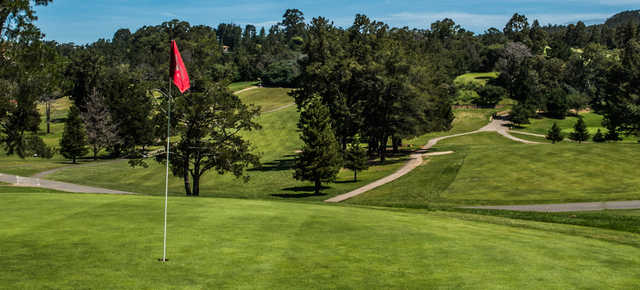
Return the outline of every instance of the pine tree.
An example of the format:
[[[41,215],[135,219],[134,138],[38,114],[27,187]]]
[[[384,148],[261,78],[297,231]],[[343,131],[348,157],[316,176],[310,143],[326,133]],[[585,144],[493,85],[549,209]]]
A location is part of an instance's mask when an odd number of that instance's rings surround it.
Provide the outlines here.
[[[574,141],[576,141],[580,143],[589,139],[590,135],[587,130],[586,124],[585,123],[582,117],[580,117],[577,122],[574,126],[574,132],[570,133],[570,134],[569,138]]]
[[[330,182],[334,181],[342,165],[342,161],[340,155],[339,145],[331,127],[330,113],[327,107],[323,105],[320,98],[316,96],[305,107],[301,113],[300,120],[298,126],[302,132],[301,139],[305,144],[300,155],[296,161],[296,169],[293,177],[298,180],[306,180],[314,182],[315,195],[320,194],[321,182]]]
[[[562,134],[560,129],[555,121],[552,127],[548,132],[546,138],[548,140],[552,141],[553,145],[554,144],[557,142],[560,142],[565,139],[564,138],[563,134]]]
[[[69,113],[66,121],[62,138],[60,141],[60,153],[66,158],[72,159],[75,165],[77,157],[87,154],[87,147],[86,135],[79,109],[75,106],[72,106]]]
[[[602,133],[600,129],[598,129],[596,134],[593,136],[592,140],[597,143],[602,143],[606,142],[606,140],[604,134]]]
[[[344,159],[345,163],[344,167],[353,171],[354,173],[354,182],[357,181],[357,172],[360,171],[365,170],[369,168],[367,150],[361,146],[360,136],[356,135],[351,142],[348,147]]]
[[[611,122],[610,121],[607,125],[607,132],[605,135],[605,140],[608,141],[615,141],[613,142],[621,141],[622,139],[619,134],[618,130],[615,125],[611,124]]]

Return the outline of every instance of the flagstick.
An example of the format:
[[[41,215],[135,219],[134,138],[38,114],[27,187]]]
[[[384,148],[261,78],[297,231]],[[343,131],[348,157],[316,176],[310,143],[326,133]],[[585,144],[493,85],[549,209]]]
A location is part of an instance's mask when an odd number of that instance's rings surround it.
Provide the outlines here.
[[[170,137],[170,129],[171,107],[171,78],[169,78],[168,99],[168,109],[167,132],[167,139],[166,166],[165,189],[164,226],[164,230],[163,253],[163,257],[162,262],[167,262],[166,255],[166,250],[167,228],[167,215],[168,193],[169,171]]]

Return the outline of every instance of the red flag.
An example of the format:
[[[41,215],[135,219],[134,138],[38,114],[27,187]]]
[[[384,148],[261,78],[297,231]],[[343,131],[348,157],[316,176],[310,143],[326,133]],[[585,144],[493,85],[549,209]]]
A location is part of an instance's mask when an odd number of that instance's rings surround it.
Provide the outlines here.
[[[171,54],[172,52],[171,65],[171,75],[173,79],[173,83],[177,86],[181,93],[183,93],[190,88],[190,82],[188,74],[182,58],[180,54],[175,40],[173,40],[171,46],[172,44]]]

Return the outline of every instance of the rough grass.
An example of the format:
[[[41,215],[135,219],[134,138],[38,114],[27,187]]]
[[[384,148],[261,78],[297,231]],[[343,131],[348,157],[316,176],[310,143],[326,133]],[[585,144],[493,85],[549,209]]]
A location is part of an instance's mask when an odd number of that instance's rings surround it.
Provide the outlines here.
[[[588,144],[562,143],[554,145],[530,145],[515,143],[494,133],[482,133],[473,135],[444,140],[433,149],[437,151],[456,151],[453,155],[434,157],[425,165],[394,182],[357,197],[349,202],[362,204],[395,206],[426,207],[432,205],[454,206],[458,205],[555,203],[584,201],[631,200],[640,198],[640,178],[636,173],[636,164],[630,161],[640,159],[640,152],[637,144]]]
[[[157,262],[162,253],[162,198],[142,196],[109,196],[58,194],[0,193],[0,249],[0,285],[11,289],[26,288],[139,288],[152,289],[177,288],[258,288],[279,289],[302,288],[476,288],[480,289],[609,288],[634,288],[640,281],[640,248],[625,243],[637,241],[640,236],[602,230],[454,213],[416,213],[291,203],[221,199],[171,198],[169,206],[168,264]]]

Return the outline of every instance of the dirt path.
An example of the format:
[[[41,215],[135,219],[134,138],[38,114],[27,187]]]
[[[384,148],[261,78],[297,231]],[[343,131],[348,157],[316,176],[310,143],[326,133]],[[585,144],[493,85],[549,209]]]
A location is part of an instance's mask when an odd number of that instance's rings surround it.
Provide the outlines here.
[[[485,206],[463,207],[470,209],[482,209],[505,210],[513,211],[536,212],[565,212],[588,211],[611,210],[634,209],[640,209],[640,200],[634,201],[624,201],[602,202],[575,203],[555,204],[527,205],[494,206]]]
[[[349,199],[386,184],[390,183],[407,174],[423,163],[423,156],[430,154],[426,152],[439,142],[446,139],[468,135],[484,132],[495,132],[511,140],[527,144],[545,144],[521,139],[513,136],[508,133],[508,122],[502,118],[492,119],[490,123],[478,130],[470,132],[440,137],[429,140],[429,142],[418,151],[410,156],[410,160],[402,168],[390,175],[359,188],[345,194],[339,195],[330,199],[325,200],[325,202],[334,203],[338,203]]]
[[[135,193],[113,190],[101,188],[85,186],[67,183],[35,178],[23,177],[14,175],[0,174],[0,182],[8,183],[16,186],[33,187],[44,188],[75,193],[92,193],[115,194],[125,195],[128,194],[135,194]]]

